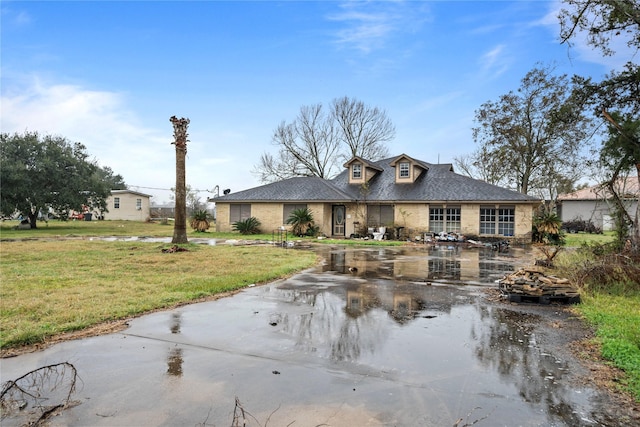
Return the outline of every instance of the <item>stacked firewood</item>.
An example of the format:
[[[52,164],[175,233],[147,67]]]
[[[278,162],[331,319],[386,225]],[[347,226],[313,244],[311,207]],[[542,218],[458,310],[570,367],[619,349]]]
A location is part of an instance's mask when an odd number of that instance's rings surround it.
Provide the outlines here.
[[[545,274],[541,270],[533,268],[523,268],[505,277],[498,282],[500,291],[504,294],[537,297],[561,297],[572,298],[579,297],[579,290],[567,279]]]

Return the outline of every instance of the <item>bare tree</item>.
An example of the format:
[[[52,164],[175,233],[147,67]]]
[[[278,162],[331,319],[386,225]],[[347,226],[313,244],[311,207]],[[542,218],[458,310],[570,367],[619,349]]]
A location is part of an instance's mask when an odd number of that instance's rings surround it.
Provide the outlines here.
[[[262,155],[259,164],[254,167],[254,173],[263,182],[271,182],[297,176],[315,176],[323,178],[331,178],[339,172],[341,163],[356,155],[374,161],[388,155],[384,144],[392,140],[395,135],[395,128],[382,110],[365,106],[362,102],[343,97],[334,100],[328,112],[324,110],[322,104],[301,107],[298,117],[291,123],[282,122],[274,132],[272,142],[279,148],[276,155],[266,153]]]
[[[332,114],[341,131],[340,140],[348,146],[349,151],[345,161],[355,156],[377,160],[388,156],[388,149],[385,144],[391,142],[395,136],[395,128],[385,112],[376,107],[367,107],[363,102],[345,97],[334,100],[332,104]]]
[[[459,156],[454,158],[454,164],[458,172],[467,176],[485,181],[491,184],[498,185],[505,187],[509,187],[507,168],[506,169],[500,160],[502,156],[493,155],[485,146],[481,146],[470,154]]]
[[[173,244],[184,243],[188,243],[186,221],[187,216],[186,211],[186,182],[185,178],[186,172],[185,162],[187,149],[187,129],[190,122],[189,119],[182,118],[178,119],[173,115],[170,120],[174,128],[174,144],[176,148],[176,175],[175,198],[175,211],[174,232],[172,240]]]

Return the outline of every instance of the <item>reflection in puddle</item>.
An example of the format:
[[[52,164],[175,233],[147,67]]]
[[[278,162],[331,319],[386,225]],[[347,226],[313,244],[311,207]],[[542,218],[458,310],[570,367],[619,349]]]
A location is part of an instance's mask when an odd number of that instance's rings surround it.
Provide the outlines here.
[[[176,347],[174,347],[169,350],[167,357],[167,374],[171,376],[175,376],[180,377],[183,373],[183,349]]]
[[[464,248],[460,246],[437,244],[439,245],[420,245],[408,248],[359,249],[347,250],[323,248],[317,250],[324,255],[327,262],[322,271],[349,274],[363,278],[386,278],[394,280],[456,282],[472,284],[481,284],[492,283],[515,270],[515,264],[524,262],[521,258],[525,255],[525,250],[520,248],[512,248],[506,253],[494,251],[490,248]]]
[[[482,285],[518,268],[529,259],[524,252],[512,249],[510,255],[477,249],[469,251],[454,247],[399,249],[334,248],[323,253],[328,263],[315,271],[294,276],[270,290],[270,297],[282,302],[278,332],[290,337],[297,352],[330,361],[335,366],[358,366],[367,376],[384,377],[418,390],[435,390],[439,401],[451,408],[463,396],[465,408],[484,407],[492,420],[513,420],[516,415],[530,420],[521,425],[584,425],[587,418],[580,409],[588,397],[577,395],[560,381],[569,366],[541,348],[533,331],[540,318],[514,311],[508,305],[496,307],[485,303],[476,286],[457,286],[450,283]],[[510,407],[500,409],[501,415],[494,414],[498,399]]]
[[[171,321],[170,330],[172,334],[178,334],[180,333],[181,325],[181,313],[179,312],[173,312],[171,315]]]

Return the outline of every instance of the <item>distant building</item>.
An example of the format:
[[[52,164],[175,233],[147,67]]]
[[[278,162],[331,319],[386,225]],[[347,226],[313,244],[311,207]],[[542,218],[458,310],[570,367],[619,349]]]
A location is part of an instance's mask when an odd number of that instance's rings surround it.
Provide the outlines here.
[[[564,222],[575,220],[591,221],[594,225],[604,231],[608,231],[614,229],[614,206],[611,200],[612,195],[605,187],[599,186],[593,186],[569,193],[559,195],[557,199],[559,203],[558,211],[561,219]],[[624,179],[619,180],[616,191],[622,198],[624,206],[633,218],[634,218],[638,203],[640,193],[637,175]]]
[[[171,218],[175,218],[175,202],[163,204],[154,204],[151,208],[151,215],[150,213],[151,218],[156,219]]]
[[[150,217],[150,199],[152,196],[147,194],[129,190],[111,190],[111,194],[106,200],[107,207],[108,211],[96,213],[97,219],[116,220],[147,221]]]

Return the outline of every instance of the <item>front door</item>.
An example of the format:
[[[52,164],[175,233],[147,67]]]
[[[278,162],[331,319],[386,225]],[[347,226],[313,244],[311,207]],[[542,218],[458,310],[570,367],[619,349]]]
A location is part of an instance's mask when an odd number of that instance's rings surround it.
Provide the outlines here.
[[[345,236],[345,205],[334,205],[332,209],[332,216],[333,220],[332,235],[335,236]]]

